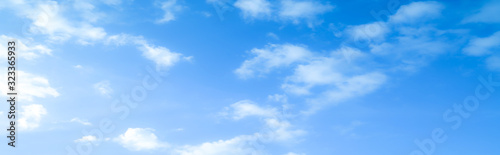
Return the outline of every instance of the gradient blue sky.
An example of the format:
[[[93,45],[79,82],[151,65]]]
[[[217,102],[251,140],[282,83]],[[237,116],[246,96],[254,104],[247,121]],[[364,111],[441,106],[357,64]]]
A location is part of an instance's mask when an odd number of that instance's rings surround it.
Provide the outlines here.
[[[1,0],[0,5],[0,49],[6,49],[7,40],[14,38],[20,42],[18,66],[20,92],[17,148],[0,145],[0,152],[11,154],[36,155],[78,154],[106,155],[110,154],[133,155],[137,154],[166,155],[357,155],[376,154],[441,155],[500,154],[500,132],[500,56],[500,1],[451,1],[361,0],[341,1],[299,0],[210,0],[202,1],[166,0],[145,1],[133,0],[62,0]],[[8,103],[0,105],[0,126],[7,127]],[[5,99],[6,87],[2,81],[2,95]],[[2,52],[1,58],[6,59],[6,53]]]

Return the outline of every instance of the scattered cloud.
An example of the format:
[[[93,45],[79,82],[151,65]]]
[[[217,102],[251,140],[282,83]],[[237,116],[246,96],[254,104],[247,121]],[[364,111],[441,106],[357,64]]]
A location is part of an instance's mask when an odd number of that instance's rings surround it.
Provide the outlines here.
[[[488,58],[487,57],[486,64],[488,69],[495,71],[500,71],[500,56],[492,56]]]
[[[462,22],[465,23],[500,23],[500,18],[495,18],[499,13],[500,15],[500,2],[493,0],[492,1],[486,4],[476,13],[466,17]]]
[[[35,43],[33,41],[26,39],[20,39],[16,37],[13,37],[4,35],[0,35],[0,41],[5,43],[9,41],[10,39],[17,38],[17,48],[21,50],[17,51],[19,55],[19,58],[22,58],[28,60],[33,60],[41,56],[42,55],[52,55],[52,50],[49,48],[47,46]],[[6,52],[1,54],[2,58],[6,58],[7,57],[7,53]],[[0,48],[3,49],[7,49],[6,45],[0,44]]]
[[[304,47],[299,45],[285,44],[278,45],[272,44],[265,47],[267,48],[259,49],[255,48],[251,50],[252,54],[256,55],[255,57],[249,60],[245,60],[239,68],[234,71],[239,77],[244,79],[253,77],[257,74],[261,75],[269,72],[274,69],[287,66],[297,62],[305,61],[313,54]]]
[[[94,89],[100,94],[107,97],[110,97],[113,92],[113,90],[110,85],[110,82],[108,81],[103,81],[99,82],[93,85]]]
[[[18,91],[23,93],[18,94],[19,97],[21,101],[33,101],[34,97],[43,98],[47,97],[48,96],[57,97],[60,95],[57,91],[57,90],[51,87],[49,81],[49,80],[44,77],[36,75],[22,71],[17,71],[18,76],[23,78],[23,82],[19,83],[19,86],[17,87]],[[7,92],[7,87],[6,83],[0,83],[1,90],[2,94],[6,94]],[[3,75],[4,78],[7,75]]]
[[[74,122],[79,123],[86,126],[90,126],[93,125],[89,122],[85,120],[81,120],[80,118],[74,118],[70,120],[70,122]]]
[[[167,68],[172,66],[176,63],[181,60],[182,56],[182,54],[169,51],[171,50],[169,49],[161,46],[157,46],[146,44],[143,45],[143,46],[139,48],[143,52],[143,56],[155,62],[158,67],[163,68]]]
[[[271,15],[271,3],[266,0],[237,0],[234,4],[235,7],[239,8],[242,12],[243,16],[246,18],[262,18],[267,17]]]
[[[281,68],[293,68],[293,74],[286,77],[281,87],[286,93],[301,96],[307,95],[309,104],[313,107],[306,112],[311,113],[328,104],[336,104],[347,99],[367,94],[377,89],[385,82],[387,78],[384,73],[377,71],[364,71],[358,66],[365,57],[365,54],[358,49],[346,46],[343,46],[335,51],[331,52],[330,56],[320,56],[315,54],[305,47],[296,45],[285,44],[283,45],[271,45],[263,49],[253,49],[252,53],[257,56],[243,62],[244,63],[234,72],[242,78],[248,78],[257,73],[267,73],[274,69]],[[310,91],[314,89],[314,93]],[[319,94],[321,95],[311,95],[313,94]]]
[[[422,2],[413,2],[407,5],[405,5],[401,6],[395,14],[390,17],[389,21],[395,23],[410,23],[421,22],[439,17],[441,15],[441,11],[444,9],[444,5],[434,1],[424,1]]]
[[[33,130],[39,127],[42,117],[47,114],[47,112],[43,105],[39,104],[30,104],[28,105],[22,105],[21,108],[20,117],[18,120],[19,124],[19,128],[22,130]]]
[[[182,5],[177,4],[177,0],[167,0],[163,2],[161,2],[160,6],[164,13],[163,17],[161,19],[157,20],[157,23],[164,23],[175,20],[176,19],[175,14],[177,12],[181,11],[183,7],[184,6],[180,6]]]
[[[238,136],[228,140],[220,140],[212,142],[206,142],[202,144],[196,146],[192,146],[188,145],[181,148],[175,150],[175,154],[184,155],[217,155],[228,154],[226,155],[235,154],[233,155],[242,154],[256,154],[257,150],[254,149],[248,145],[255,141],[257,141],[257,137],[253,135],[241,135],[243,136]]]
[[[233,5],[231,1],[223,0],[207,0],[207,3],[211,3],[222,9],[217,12],[231,10],[233,6],[240,10],[243,18],[252,20],[257,19],[267,20],[286,23],[291,22],[294,24],[306,23],[311,28],[323,22],[317,17],[333,10],[334,6],[327,3],[322,3],[318,1],[314,0],[282,0],[278,1],[258,0],[236,0]]]
[[[161,46],[156,46],[149,43],[141,36],[134,36],[126,34],[121,34],[115,35],[110,36],[106,39],[105,44],[112,45],[121,46],[131,44],[136,45],[137,47],[142,53],[144,57],[156,63],[157,69],[168,68],[172,66],[181,60],[185,60],[189,61],[194,57],[190,56],[184,56],[180,53],[173,52],[169,49],[165,47]]]
[[[267,34],[267,36],[276,40],[279,40],[280,39],[279,36],[274,33],[270,32]]]
[[[494,51],[500,49],[500,31],[497,32],[488,37],[471,39],[468,44],[463,50],[465,54],[473,56],[482,56],[491,54]]]
[[[390,31],[386,23],[382,22],[376,22],[372,23],[360,25],[349,27],[346,31],[353,39],[358,40],[383,40],[385,36]]]
[[[16,7],[23,8],[18,10],[22,10],[21,14],[31,20],[33,21],[29,29],[29,32],[48,35],[50,40],[57,41],[64,41],[74,37],[82,44],[93,44],[92,42],[102,39],[107,35],[104,29],[100,27],[93,26],[92,22],[98,21],[96,20],[97,15],[89,12],[95,12],[93,5],[87,2],[79,1],[82,5],[74,5],[72,9],[69,10],[78,11],[82,16],[82,20],[78,21],[70,21],[65,16],[67,9],[63,9],[62,5],[55,1],[46,1],[38,3],[22,3]]]
[[[261,108],[251,101],[247,100],[243,100],[235,103],[230,106],[231,108],[231,115],[233,119],[238,120],[249,116],[266,117],[271,117],[277,115],[277,111],[278,110],[274,109]]]
[[[275,94],[273,95],[268,95],[268,100],[276,102],[287,103],[288,101],[288,99],[286,95]]]
[[[153,132],[156,130],[149,128],[128,128],[126,132],[113,139],[116,142],[123,146],[123,147],[133,151],[137,151],[152,150],[169,147],[167,143],[159,141],[157,137]]]
[[[74,141],[76,143],[92,143],[97,141],[98,140],[97,137],[96,137],[92,135],[87,135],[89,136],[84,136],[81,138]]]
[[[174,150],[174,154],[185,155],[209,155],[232,154],[265,154],[265,151],[259,148],[262,144],[277,142],[283,143],[292,142],[298,137],[307,133],[302,130],[294,129],[290,122],[281,118],[274,108],[266,108],[258,106],[256,103],[248,100],[242,100],[231,105],[229,109],[229,113],[234,119],[238,120],[245,117],[252,116],[259,117],[264,120],[264,126],[265,130],[249,135],[239,135],[227,140],[220,140],[212,142],[206,142],[199,145],[191,146],[193,145],[187,145]]]
[[[80,65],[76,65],[74,66],[73,67],[73,68],[78,69],[82,69],[84,67]]]
[[[279,16],[282,19],[286,20],[290,20],[294,23],[296,24],[300,23],[301,20],[306,20],[311,28],[315,19],[317,15],[324,14],[324,13],[332,11],[335,7],[329,4],[323,4],[319,2],[313,1],[291,0],[282,0],[280,5]]]

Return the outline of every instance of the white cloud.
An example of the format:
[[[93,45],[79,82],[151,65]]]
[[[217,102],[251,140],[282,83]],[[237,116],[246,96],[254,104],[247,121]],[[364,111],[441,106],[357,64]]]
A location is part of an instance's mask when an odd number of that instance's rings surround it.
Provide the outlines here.
[[[84,120],[82,120],[79,118],[74,118],[70,120],[70,122],[74,122],[79,123],[83,125],[89,126],[93,125],[89,122]]]
[[[441,15],[441,11],[445,8],[444,7],[443,5],[437,2],[431,1],[427,1],[425,2],[413,2],[407,5],[405,5],[401,6],[395,14],[391,16],[389,20],[390,22],[399,23],[411,23],[424,21],[429,19],[433,19],[438,17]]]
[[[241,67],[234,72],[244,78],[250,77],[256,73],[266,73],[275,68],[282,67],[294,68],[292,75],[286,77],[284,82],[281,86],[285,92],[295,95],[310,95],[309,101],[311,106],[309,112],[313,112],[325,105],[338,103],[351,98],[364,95],[373,91],[380,87],[385,81],[386,77],[383,73],[374,71],[367,71],[359,66],[366,58],[366,54],[357,49],[346,46],[342,46],[338,49],[332,52],[329,57],[320,56],[316,56],[306,48],[299,46],[287,44],[283,45],[274,45],[265,49],[253,49],[252,51],[256,56],[244,62]],[[275,98],[281,96],[271,96],[268,98]],[[252,111],[259,111],[264,114],[261,109]]]
[[[21,10],[18,15],[32,20],[30,27],[29,32],[39,34],[44,34],[48,36],[51,41],[64,41],[74,37],[82,45],[93,44],[97,41],[104,41],[106,45],[112,44],[119,45],[126,45],[133,42],[146,58],[152,60],[157,64],[157,68],[163,68],[171,66],[181,58],[187,59],[191,57],[180,57],[182,54],[171,52],[165,47],[149,44],[140,36],[137,37],[125,34],[111,35],[110,37],[103,28],[92,25],[101,18],[101,15],[92,3],[80,0],[69,3],[59,3],[51,0],[35,3],[24,3],[12,2],[12,8],[19,8],[15,10]],[[168,0],[160,4],[165,13],[165,17],[158,22],[166,22],[174,19],[173,11],[174,12],[182,8],[181,6],[176,4],[177,0]],[[37,50],[43,53],[50,54],[51,51],[43,46],[34,46],[33,50]],[[70,14],[81,18],[74,18],[70,21],[65,14]],[[122,3],[120,1],[105,1],[105,3],[114,4]]]
[[[273,95],[268,95],[268,100],[275,101],[273,102],[278,102],[287,103],[287,96],[285,95],[275,94]]]
[[[303,46],[288,44],[276,45],[272,44],[263,49],[259,49],[255,48],[250,51],[256,56],[249,60],[245,60],[239,68],[234,71],[239,77],[244,79],[253,77],[256,74],[263,74],[267,73],[273,69],[290,65],[293,63],[307,60],[313,54]]]
[[[172,66],[176,63],[182,58],[182,54],[173,52],[166,48],[161,46],[156,46],[145,44],[140,48],[143,52],[143,56],[155,62],[158,67],[162,67],[167,68]]]
[[[238,136],[228,140],[222,140],[211,142],[206,142],[200,145],[196,146],[192,146],[188,145],[181,148],[175,150],[175,154],[182,155],[244,155],[242,154],[249,155],[258,155],[258,150],[255,149],[250,145],[259,139],[253,135],[241,135],[243,136]]]
[[[49,35],[50,40],[63,41],[73,37],[77,38],[78,42],[85,44],[93,44],[90,42],[102,39],[107,35],[104,29],[100,27],[96,27],[91,24],[92,21],[96,21],[94,14],[90,14],[83,17],[83,18],[90,19],[90,21],[82,21],[78,22],[74,21],[70,21],[63,16],[64,13],[62,8],[58,2],[52,1],[47,1],[44,3],[40,3],[31,9],[20,9],[23,10],[29,10],[25,12],[27,17],[33,21],[33,22],[30,28],[30,32],[34,32]],[[93,6],[87,2],[86,4],[87,5],[86,9],[92,10]]]
[[[96,137],[92,135],[87,135],[89,136],[84,136],[81,138],[74,141],[74,142],[79,143],[92,143],[97,141],[98,140],[97,137]]]
[[[276,109],[269,108],[262,108],[256,105],[252,101],[246,100],[242,100],[231,105],[231,114],[233,119],[238,120],[249,116],[268,117],[272,117],[278,114]]]
[[[80,65],[74,65],[76,66],[72,66],[76,69],[82,69],[84,67]]]
[[[274,34],[276,33],[269,32],[268,34],[267,32],[267,36],[276,40],[279,40],[280,39],[278,35]]]
[[[469,44],[463,49],[464,53],[468,55],[475,56],[481,56],[490,54],[494,51],[500,49],[500,31],[499,31],[488,37],[482,38],[477,38],[470,40]]]
[[[268,140],[282,142],[293,140],[297,137],[301,136],[306,134],[306,131],[297,129],[292,129],[293,127],[289,121],[277,119],[278,118],[266,118],[265,121],[268,128],[269,128],[267,132],[266,132],[262,134],[266,134],[267,138],[270,138],[266,140]]]
[[[45,114],[46,116],[47,112],[43,105],[37,104],[31,104],[29,105],[22,105],[21,108],[20,117],[18,121],[19,123],[19,128],[22,130],[33,130],[39,127],[40,125],[41,119]]]
[[[265,130],[249,135],[240,135],[227,140],[220,140],[212,142],[206,142],[199,145],[191,146],[193,145],[187,145],[179,148],[174,151],[174,154],[185,155],[222,155],[245,154],[254,155],[267,154],[260,148],[267,143],[279,142],[284,143],[293,142],[298,137],[307,133],[303,130],[293,129],[294,128],[289,121],[281,119],[281,118],[274,108],[264,108],[259,106],[253,102],[247,100],[243,100],[231,105],[231,112],[229,112],[234,118],[239,119],[249,116],[255,116],[263,118]]]
[[[36,75],[22,71],[17,71],[18,77],[22,77],[22,82],[18,83],[19,86],[17,88],[19,93],[18,95],[20,100],[23,101],[33,101],[33,98],[36,97],[40,98],[44,98],[48,96],[56,97],[60,96],[56,89],[52,88],[50,85],[49,80],[44,77]],[[0,89],[2,93],[2,94],[6,94],[8,90],[7,89],[6,83],[0,83]],[[0,75],[0,77],[6,77],[6,75]]]
[[[500,14],[500,2],[494,0],[489,3],[485,4],[478,12],[465,18],[462,22],[465,23],[475,23],[479,22],[488,23],[500,23],[500,18],[496,18],[496,16]]]
[[[156,130],[149,128],[128,128],[126,132],[113,139],[116,143],[117,142],[125,148],[135,151],[152,150],[169,147],[167,143],[159,141],[156,135],[153,132]]]
[[[149,44],[142,36],[133,36],[126,34],[121,34],[115,35],[110,36],[106,39],[105,44],[113,44],[119,46],[130,44],[136,45],[139,50],[143,52],[143,56],[148,59],[154,61],[158,69],[164,68],[168,68],[172,66],[181,60],[185,60],[190,61],[192,58],[192,56],[183,57],[181,53],[172,52],[171,50],[165,47],[161,46],[157,46]]]
[[[351,37],[356,40],[382,40],[386,34],[390,31],[387,24],[383,22],[376,22],[372,23],[366,24],[361,25],[353,26],[347,29],[347,33],[350,34]]]
[[[167,0],[163,2],[161,2],[160,6],[164,13],[163,17],[160,19],[156,21],[159,23],[163,23],[175,20],[176,19],[175,14],[177,12],[181,11],[183,7],[182,6],[177,4],[177,0]]]
[[[28,60],[32,60],[37,58],[41,55],[51,55],[53,51],[46,46],[39,44],[33,43],[33,42],[29,40],[21,39],[17,38],[17,45],[18,51],[17,49],[17,54],[19,54],[19,58],[22,58]],[[0,35],[0,42],[4,42],[5,43],[14,38],[10,36]],[[2,58],[6,58],[8,53],[4,52],[0,54]],[[0,44],[0,48],[3,49],[7,49],[7,48],[4,44]]]
[[[340,101],[358,96],[364,95],[373,91],[379,88],[381,84],[385,82],[387,78],[384,74],[377,72],[372,72],[366,74],[358,75],[348,78],[341,82],[335,84],[337,89],[332,90],[325,92],[326,95],[329,101],[339,102]]]
[[[305,155],[307,154],[303,154],[302,152],[302,154],[291,152],[284,154],[287,155]]]
[[[335,59],[329,58],[321,58],[323,59],[313,61],[308,64],[304,65],[299,65],[295,70],[292,76],[287,77],[287,82],[281,86],[282,88],[291,93],[301,95],[309,94],[309,88],[319,85],[324,85],[334,83],[338,83],[343,81],[343,74],[335,69],[341,66],[341,62]]]
[[[487,57],[486,64],[488,68],[489,69],[495,71],[500,71],[500,56],[492,56],[488,58]]]
[[[266,17],[271,15],[271,3],[266,0],[237,0],[234,5],[235,7],[239,8],[242,12],[244,17],[247,18],[261,18]]]
[[[310,89],[316,86],[325,85],[332,85],[336,84],[343,83],[349,78],[344,75],[349,70],[345,68],[355,67],[355,64],[350,62],[357,60],[363,56],[362,52],[357,49],[349,47],[344,46],[335,51],[332,52],[331,57],[317,57],[305,64],[298,65],[294,70],[293,75],[287,77],[285,83],[281,85],[283,89],[287,92],[298,95],[306,95],[310,94],[309,88]]]
[[[99,82],[93,85],[94,89],[100,94],[107,97],[111,97],[109,96],[113,93],[113,89],[110,86],[110,82],[108,81],[102,81],[100,82]]]
[[[322,4],[318,2],[314,1],[310,1],[288,0],[282,0],[281,2],[279,14],[280,18],[287,20],[291,20],[295,23],[299,23],[301,19],[302,20],[306,20],[309,24],[311,27],[313,21],[316,17],[318,15],[323,14],[330,11],[334,8],[332,5],[328,4]]]

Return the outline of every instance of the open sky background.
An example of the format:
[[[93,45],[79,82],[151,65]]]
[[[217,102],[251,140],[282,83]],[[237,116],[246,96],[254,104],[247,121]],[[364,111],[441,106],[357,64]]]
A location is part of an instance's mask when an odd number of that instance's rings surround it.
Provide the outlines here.
[[[262,154],[283,155],[431,155],[495,155],[500,153],[500,39],[500,0],[467,1],[463,0],[432,1],[378,0],[325,1],[317,0],[214,0],[198,1],[176,0],[60,0],[0,0],[0,49],[6,51],[7,40],[14,38],[19,40],[19,68],[18,136],[16,149],[7,146],[6,132],[1,132],[0,152],[9,154],[38,155],[107,155],[111,154],[130,155],[258,155]],[[7,128],[8,103],[0,105],[0,126]],[[0,58],[4,60],[2,78],[6,77],[6,52],[2,52]],[[6,82],[1,82],[2,96],[6,100]]]

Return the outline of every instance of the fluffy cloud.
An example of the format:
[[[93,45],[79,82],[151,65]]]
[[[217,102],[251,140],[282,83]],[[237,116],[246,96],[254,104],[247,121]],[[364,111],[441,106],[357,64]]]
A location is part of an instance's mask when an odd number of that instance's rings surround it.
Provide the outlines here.
[[[462,21],[465,23],[476,23],[480,22],[487,23],[498,23],[500,22],[500,18],[496,18],[494,17],[500,14],[500,2],[494,0],[489,3],[485,4],[480,10],[480,11],[474,14],[467,17]]]
[[[116,143],[117,142],[125,148],[135,151],[152,150],[161,148],[165,148],[169,146],[167,143],[159,141],[157,137],[153,132],[155,131],[154,129],[146,128],[128,128],[126,132],[113,139]]]
[[[285,92],[295,95],[311,95],[310,100],[313,106],[311,111],[315,111],[325,103],[334,104],[338,103],[350,98],[367,94],[375,90],[385,83],[386,77],[383,73],[375,71],[368,72],[358,66],[362,60],[366,57],[364,53],[357,49],[346,46],[343,46],[337,50],[333,51],[328,57],[315,55],[305,47],[288,44],[282,45],[275,45],[262,49],[253,49],[252,52],[256,56],[246,61],[234,72],[241,77],[248,78],[257,73],[267,73],[276,68],[293,68],[293,74],[286,77],[284,82],[281,86]],[[242,116],[251,115],[270,115],[271,111],[263,111],[254,107],[250,107],[245,104],[239,103],[234,105],[236,110],[245,109],[241,107],[246,107],[246,110],[241,112]],[[310,91],[314,88],[321,88],[315,89],[314,94]]]
[[[398,23],[411,23],[424,21],[429,19],[433,19],[440,16],[441,12],[444,8],[445,7],[441,4],[437,2],[431,1],[427,1],[425,2],[413,2],[407,5],[401,6],[397,12],[392,16],[391,16],[389,21],[391,22]]]
[[[97,11],[92,3],[85,1],[75,1],[71,3],[59,3],[51,0],[47,1],[28,3],[21,3],[14,1],[8,1],[9,5],[14,9],[21,10],[17,15],[32,20],[28,32],[36,34],[43,34],[48,36],[49,40],[54,41],[64,41],[73,38],[79,43],[84,45],[93,44],[98,41],[103,41],[107,44],[124,45],[131,43],[137,45],[137,49],[141,50],[146,58],[155,62],[158,68],[162,68],[169,67],[182,58],[180,53],[172,52],[167,48],[150,44],[141,37],[132,36],[124,34],[112,35],[108,35],[104,28],[94,26],[94,23],[100,19],[101,15]],[[175,19],[172,11],[180,10],[181,6],[177,5],[175,0],[168,0],[160,4],[165,11],[165,17],[158,22],[166,22]],[[25,48],[34,51],[39,51],[39,53],[50,54],[51,50],[43,46],[36,45],[30,48]],[[71,21],[65,14],[72,14],[79,18],[75,18]],[[31,52],[29,57],[36,57],[37,53]],[[188,59],[191,57],[183,57]]]
[[[24,80],[20,83],[19,82],[18,91],[23,93],[18,94],[19,97],[21,101],[33,101],[34,97],[43,98],[47,97],[48,96],[56,97],[60,96],[56,89],[52,88],[50,85],[49,80],[44,77],[36,75],[22,71],[17,71],[18,76],[23,78],[22,79]],[[6,94],[7,92],[7,88],[6,83],[0,83],[1,90],[2,94]],[[1,77],[6,77],[6,75],[2,75]]]
[[[244,18],[249,19],[261,19],[277,21],[286,22],[291,22],[295,24],[303,23],[307,23],[309,27],[313,27],[318,24],[319,24],[323,21],[318,20],[318,16],[326,13],[332,11],[335,7],[327,3],[325,4],[318,1],[312,0],[282,0],[278,1],[258,0],[237,0],[233,5],[241,11]],[[231,5],[231,2],[226,0],[207,0],[208,3],[212,3],[224,11],[228,10]]]
[[[43,105],[37,104],[32,104],[28,105],[25,105],[21,106],[21,111],[19,117],[20,115],[19,121],[18,119],[19,124],[19,128],[22,130],[32,130],[38,128],[40,125],[41,120],[43,116],[47,114],[47,112]]]
[[[381,84],[385,83],[387,78],[385,74],[378,72],[372,72],[363,74],[350,77],[339,83],[335,83],[337,89],[327,91],[325,94],[328,99],[328,101],[339,102],[346,99],[352,98],[356,96],[360,96],[372,92],[380,87]]]
[[[296,62],[306,61],[313,54],[304,47],[299,45],[286,44],[278,45],[271,44],[265,48],[261,49],[254,48],[251,51],[252,54],[256,55],[255,57],[249,60],[245,60],[241,66],[234,71],[239,77],[244,79],[253,77],[256,74],[264,74],[269,72],[273,69],[287,66]]]
[[[386,34],[390,31],[386,23],[382,22],[375,22],[373,23],[365,24],[361,25],[353,26],[347,29],[348,34],[354,39],[357,40],[382,40]]]
[[[22,39],[17,38],[17,45],[16,45],[18,49],[17,51],[19,55],[19,58],[22,58],[28,60],[32,60],[37,58],[42,55],[50,55],[52,54],[52,50],[47,47],[47,46],[35,43],[33,41]],[[10,36],[0,35],[0,42],[4,42],[5,43],[14,38]],[[8,53],[4,52],[0,54],[2,58],[6,58]],[[0,44],[0,48],[3,49],[7,49],[7,48],[4,44]]]
[[[288,142],[293,141],[298,137],[307,133],[302,130],[294,129],[290,122],[282,119],[282,116],[273,108],[269,108],[259,107],[256,103],[246,100],[233,103],[228,110],[230,110],[230,117],[240,119],[251,116],[261,117],[264,121],[264,126],[265,130],[249,135],[240,135],[227,140],[220,140],[212,142],[206,142],[195,146],[187,145],[176,149],[174,154],[185,155],[219,155],[246,154],[255,155],[266,154],[259,148],[266,143],[279,142]]]
[[[79,143],[92,143],[97,141],[98,140],[97,137],[90,135],[86,136],[84,136],[81,138],[74,141],[74,142]]]
[[[237,0],[234,5],[235,7],[239,8],[242,12],[244,17],[249,18],[259,18],[263,17],[270,16],[271,12],[271,3],[266,0]]]
[[[62,15],[65,14],[67,10],[56,1],[44,1],[46,2],[35,3],[28,3],[31,4],[36,4],[29,7],[27,2],[23,5],[17,6],[24,9],[17,9],[25,11],[21,13],[33,22],[28,31],[35,33],[39,33],[48,35],[51,40],[59,41],[63,41],[69,39],[73,37],[77,39],[80,43],[85,44],[90,44],[94,41],[102,39],[107,35],[104,29],[100,27],[93,26],[92,23],[96,21],[96,15],[87,12],[93,12],[94,6],[89,3],[85,3],[85,5],[77,5],[72,9],[69,10],[83,11],[82,16],[83,16],[81,21],[71,21]],[[86,11],[88,14],[85,14]],[[32,9],[25,9],[30,8]]]
[[[156,21],[159,23],[163,23],[175,20],[175,13],[181,11],[183,7],[182,6],[177,4],[177,0],[167,0],[163,2],[161,2],[160,6],[164,13],[163,17],[160,19]]]
[[[465,54],[473,56],[481,56],[490,54],[495,50],[496,50],[500,49],[500,31],[499,31],[488,37],[471,39],[468,44],[463,50]]]
[[[332,5],[328,4],[322,4],[318,2],[312,1],[308,1],[288,0],[282,0],[281,3],[279,14],[280,18],[287,20],[291,20],[295,23],[299,23],[301,21],[299,20],[304,20],[304,19],[308,21],[310,26],[311,26],[314,19],[318,15],[323,14],[330,11],[334,8]]]
[[[94,89],[100,94],[107,97],[110,97],[111,93],[113,93],[113,89],[110,86],[110,82],[108,81],[102,81],[100,82],[99,82],[93,85]]]
[[[388,21],[383,21],[353,26],[349,26],[345,31],[350,35],[351,41],[360,44],[365,44],[359,40],[368,40],[367,44],[371,53],[390,62],[392,62],[395,70],[415,71],[420,67],[426,65],[429,60],[440,54],[453,50],[453,44],[458,44],[448,39],[453,35],[462,35],[457,31],[439,30],[430,25],[424,23],[426,21],[439,17],[444,6],[437,2],[428,1],[424,2],[413,2],[409,4],[401,6],[394,15],[389,16]],[[412,23],[410,24],[401,24],[403,23]]]
[[[139,48],[143,52],[143,56],[155,62],[158,67],[162,67],[167,68],[172,66],[176,63],[181,60],[182,56],[182,54],[173,52],[166,48],[161,46],[157,46],[146,44],[143,45],[143,46]]]
[[[233,119],[238,120],[249,116],[268,117],[272,117],[276,115],[278,113],[276,109],[270,109],[262,108],[256,105],[251,101],[247,100],[243,100],[241,101],[240,101],[231,105],[231,114]]]
[[[180,53],[173,52],[169,49],[165,47],[161,46],[156,46],[149,43],[141,36],[134,36],[126,34],[120,34],[116,35],[109,36],[106,40],[104,44],[121,46],[131,44],[136,45],[138,50],[142,51],[143,56],[148,59],[154,61],[158,69],[164,68],[168,68],[172,66],[181,60],[189,60],[192,58],[191,56],[185,57]]]

